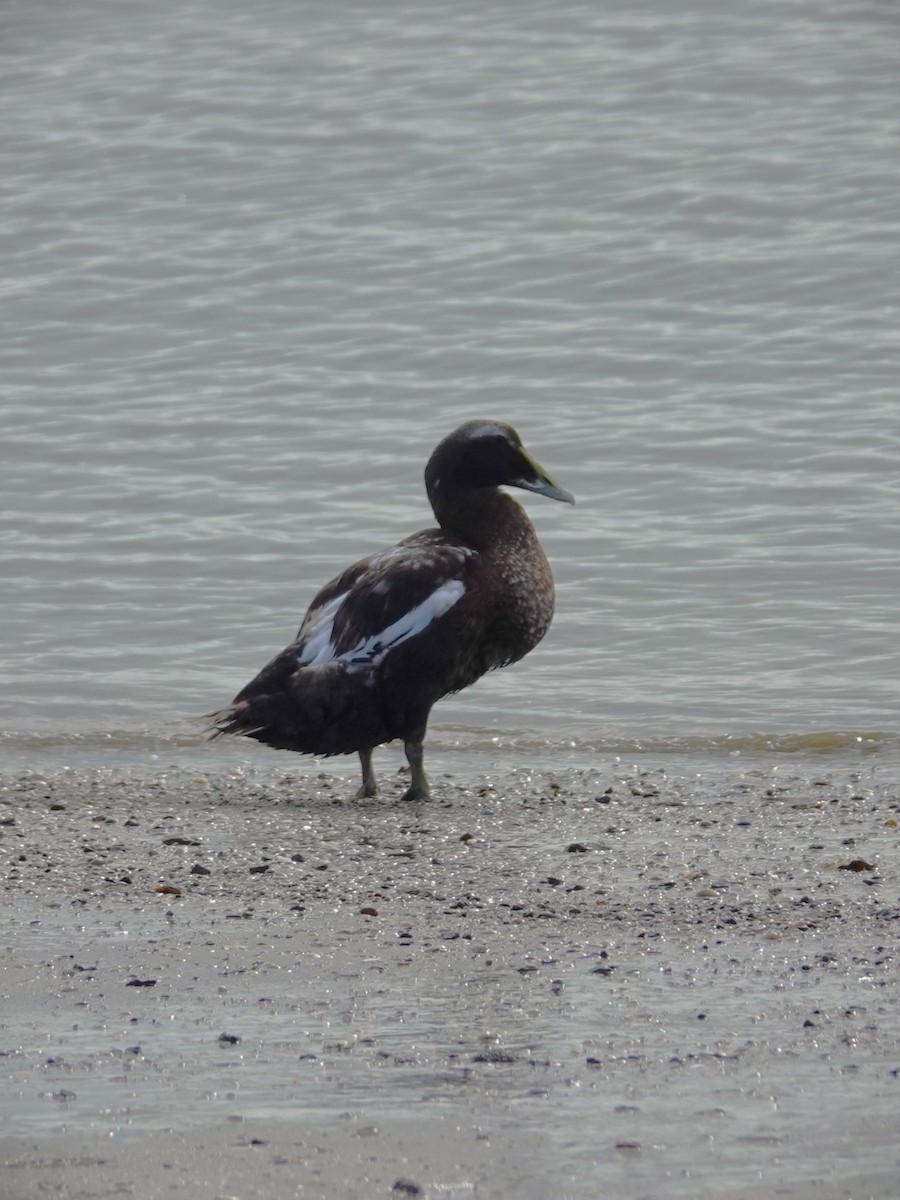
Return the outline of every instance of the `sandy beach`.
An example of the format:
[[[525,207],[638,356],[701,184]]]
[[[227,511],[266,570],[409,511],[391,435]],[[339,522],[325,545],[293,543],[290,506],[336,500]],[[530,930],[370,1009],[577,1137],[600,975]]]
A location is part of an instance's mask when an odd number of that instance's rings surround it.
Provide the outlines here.
[[[485,1200],[609,1197],[887,1199],[900,1179],[897,844],[900,804],[894,756],[845,754],[624,763],[613,760],[558,772],[436,775],[430,803],[401,805],[402,777],[387,778],[381,798],[357,801],[351,763],[305,764],[271,755],[271,765],[34,771],[6,775],[0,793],[3,875],[0,1149],[4,1196],[259,1198],[479,1197]]]

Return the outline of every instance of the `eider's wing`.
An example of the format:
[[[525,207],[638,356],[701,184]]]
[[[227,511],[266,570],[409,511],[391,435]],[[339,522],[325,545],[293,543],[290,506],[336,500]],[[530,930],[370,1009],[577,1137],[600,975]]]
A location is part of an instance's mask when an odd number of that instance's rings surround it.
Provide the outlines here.
[[[467,565],[475,552],[445,535],[426,530],[381,553],[360,561],[324,587],[312,602],[294,642],[273,659],[236,697],[229,708],[213,716],[218,732],[244,734],[274,746],[322,754],[345,753],[396,737],[398,693],[412,688],[417,702],[430,706],[447,688],[458,631],[441,636],[447,616],[466,592]]]
[[[465,570],[474,552],[463,544],[426,530],[356,565],[322,590],[312,603],[297,637],[297,653],[304,666],[338,660],[353,672],[380,665],[393,649],[423,634],[461,599],[465,591]]]

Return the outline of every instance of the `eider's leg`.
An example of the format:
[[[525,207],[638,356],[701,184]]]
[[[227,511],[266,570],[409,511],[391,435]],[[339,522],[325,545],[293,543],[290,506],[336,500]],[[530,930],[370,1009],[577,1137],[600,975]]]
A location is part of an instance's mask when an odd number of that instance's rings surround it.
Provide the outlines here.
[[[357,798],[370,798],[376,796],[378,790],[376,777],[372,763],[372,748],[358,750],[362,771],[362,784],[357,793]]]
[[[404,794],[401,800],[408,801],[421,800],[430,797],[430,791],[423,765],[423,753],[424,729],[418,734],[403,742],[411,774],[411,781],[410,786]]]

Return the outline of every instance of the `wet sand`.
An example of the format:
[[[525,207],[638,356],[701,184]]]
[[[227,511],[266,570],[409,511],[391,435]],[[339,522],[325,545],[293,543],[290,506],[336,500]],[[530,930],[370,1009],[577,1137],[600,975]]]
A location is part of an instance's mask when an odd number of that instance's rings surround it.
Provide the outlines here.
[[[894,756],[783,756],[661,764],[608,762],[554,774],[509,770],[486,779],[473,768],[435,779],[429,804],[400,804],[401,778],[389,778],[379,800],[354,800],[354,774],[298,770],[285,755],[257,768],[142,767],[7,774],[0,790],[0,850],[3,871],[0,1150],[3,1196],[260,1198],[474,1197],[515,1200],[609,1196],[635,1198],[894,1197],[900,1172],[900,1005],[898,1001],[900,788]]]

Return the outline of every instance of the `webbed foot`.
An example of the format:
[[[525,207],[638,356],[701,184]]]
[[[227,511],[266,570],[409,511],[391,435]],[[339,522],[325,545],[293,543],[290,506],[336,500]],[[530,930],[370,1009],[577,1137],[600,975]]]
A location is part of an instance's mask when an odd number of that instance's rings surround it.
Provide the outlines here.
[[[431,794],[426,781],[425,786],[417,786],[414,782],[401,797],[401,802],[412,801],[419,801],[429,799]]]

